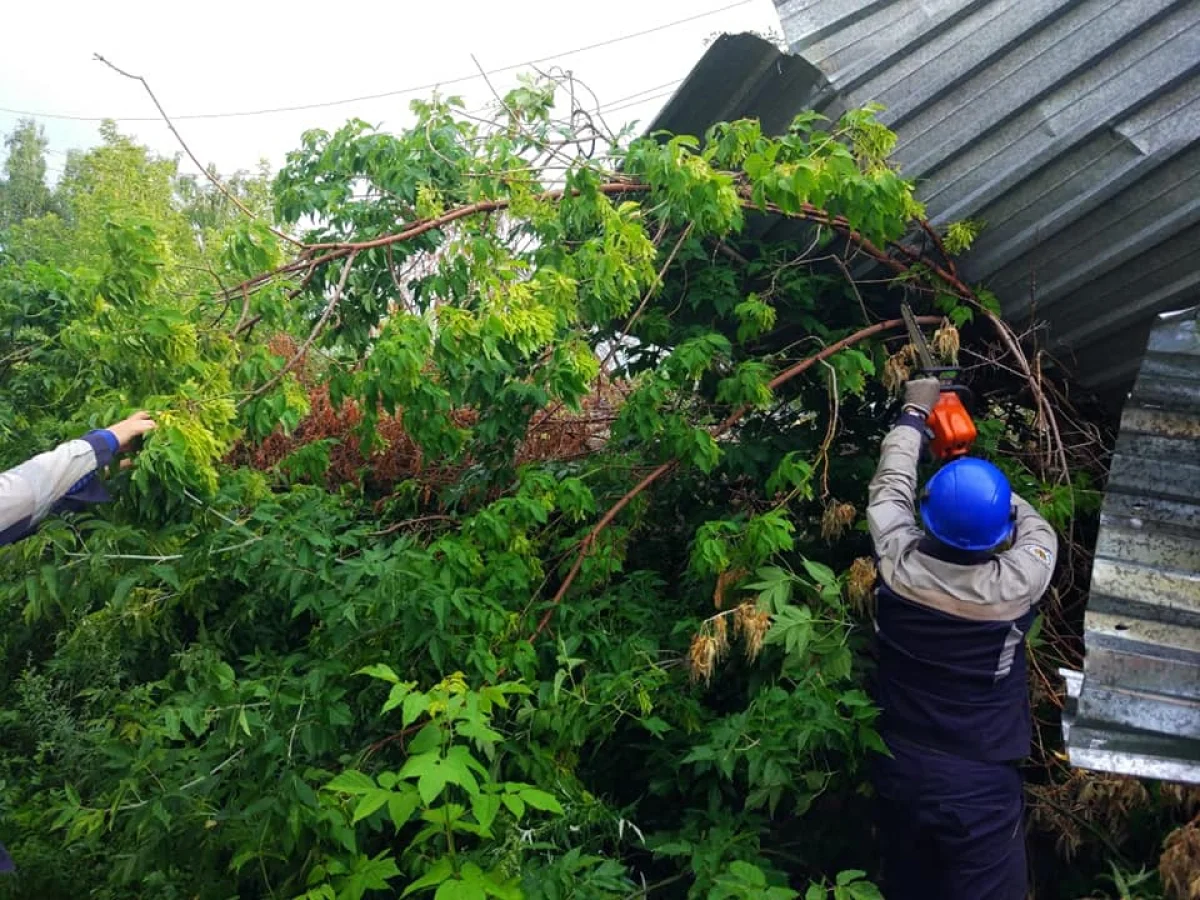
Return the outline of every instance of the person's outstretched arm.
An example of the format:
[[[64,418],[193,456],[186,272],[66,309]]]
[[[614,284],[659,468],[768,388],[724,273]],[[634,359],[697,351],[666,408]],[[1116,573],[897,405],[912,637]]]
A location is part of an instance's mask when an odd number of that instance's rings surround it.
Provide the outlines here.
[[[95,477],[97,470],[107,465],[120,450],[127,448],[134,439],[157,426],[148,413],[140,412],[106,429],[97,430],[34,457],[0,475],[0,544],[12,543],[30,534],[62,501],[99,502],[107,499],[107,493]]]

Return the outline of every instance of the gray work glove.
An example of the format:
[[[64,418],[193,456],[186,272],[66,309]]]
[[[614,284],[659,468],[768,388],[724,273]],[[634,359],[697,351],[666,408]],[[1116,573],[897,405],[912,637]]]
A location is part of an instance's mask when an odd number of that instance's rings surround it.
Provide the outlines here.
[[[938,379],[930,377],[907,381],[904,388],[903,408],[917,413],[926,419],[938,402],[941,391],[941,385]]]

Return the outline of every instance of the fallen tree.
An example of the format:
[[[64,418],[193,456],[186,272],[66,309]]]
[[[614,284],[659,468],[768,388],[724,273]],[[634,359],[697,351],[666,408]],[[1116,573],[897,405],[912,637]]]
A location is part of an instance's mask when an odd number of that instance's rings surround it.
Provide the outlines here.
[[[17,702],[5,725],[5,788],[25,896],[64,897],[101,883],[106,896],[358,898],[372,891],[517,898],[878,896],[862,875],[874,865],[860,763],[879,742],[863,683],[871,566],[860,513],[877,446],[912,360],[896,311],[903,298],[919,310],[945,360],[957,360],[979,397],[981,446],[1062,532],[1070,547],[1033,652],[1040,709],[1059,703],[1053,665],[1075,661],[1086,538],[1105,441],[1043,373],[1045,359],[998,317],[994,301],[959,278],[953,259],[971,228],[934,233],[904,179],[886,163],[894,137],[863,110],[832,124],[804,115],[782,136],[764,135],[755,121],[721,124],[704,136],[628,141],[583,106],[555,113],[560,78],[528,82],[480,118],[450,99],[414,104],[415,125],[396,136],[354,121],[335,133],[308,132],[273,183],[274,215],[246,194],[196,240],[170,201],[136,219],[80,206],[64,225],[104,239],[54,269],[14,258],[3,269],[5,385],[14,401],[5,459],[134,405],[152,408],[162,424],[129,473],[112,473],[120,501],[101,515],[57,522],[2,557],[8,614],[4,663]],[[1036,767],[1040,812],[1094,868],[1123,849],[1084,835],[1106,830],[1058,756],[1052,715]],[[14,246],[38,246],[51,225],[31,221]]]

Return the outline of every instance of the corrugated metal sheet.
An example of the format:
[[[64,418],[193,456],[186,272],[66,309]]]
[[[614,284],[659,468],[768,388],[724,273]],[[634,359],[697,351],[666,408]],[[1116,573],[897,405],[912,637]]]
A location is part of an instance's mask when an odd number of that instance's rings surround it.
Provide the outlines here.
[[[1070,699],[1063,729],[1072,763],[1081,767],[1200,784],[1200,326],[1197,309],[1163,316],[1151,331],[1142,367],[1124,411],[1104,502],[1085,623],[1086,656],[1083,673],[1065,672]]]
[[[830,112],[875,101],[887,107],[881,116],[899,135],[895,158],[907,176],[914,179],[935,225],[966,218],[983,220],[987,228],[961,266],[968,279],[993,289],[1011,321],[1047,321],[1050,341],[1083,384],[1118,403],[1135,375],[1150,324],[1158,312],[1192,304],[1200,294],[1200,41],[1200,0],[776,0],[792,56],[748,35],[718,39],[659,117],[654,127],[697,133],[716,120],[755,115],[776,130],[806,107]]]

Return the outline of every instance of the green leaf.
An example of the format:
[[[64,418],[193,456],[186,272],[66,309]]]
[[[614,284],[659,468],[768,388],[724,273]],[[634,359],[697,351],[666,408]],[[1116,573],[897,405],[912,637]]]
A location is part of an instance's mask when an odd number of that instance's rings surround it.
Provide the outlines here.
[[[402,717],[402,726],[406,727],[413,722],[429,709],[429,699],[427,695],[422,693],[411,693],[403,698]]]
[[[393,684],[388,696],[381,709],[381,713],[386,713],[400,705],[406,700],[414,684],[410,682]]]
[[[449,857],[443,857],[436,862],[425,875],[408,885],[402,893],[401,898],[406,897],[422,889],[439,885],[453,875],[453,864]]]
[[[464,746],[454,746],[448,752],[446,757],[439,763],[439,770],[446,781],[459,785],[471,795],[479,793],[478,783],[471,771],[472,767],[481,768]]]
[[[764,640],[765,645],[783,645],[790,658],[800,658],[805,654],[812,634],[812,612],[807,606],[786,606],[778,613]]]
[[[861,870],[843,870],[836,875],[836,885],[846,885],[853,881],[855,881],[865,877],[866,872]]]
[[[826,586],[834,586],[838,585],[838,577],[830,567],[822,563],[807,559],[803,559],[802,564],[808,575],[816,581],[819,585]]]
[[[434,900],[486,900],[487,894],[482,885],[477,881],[456,880],[443,881],[435,894]]]
[[[512,793],[506,793],[501,796],[501,801],[510,811],[518,821],[522,819],[525,811],[525,804],[518,794]]]
[[[526,788],[517,792],[521,799],[529,806],[539,810],[562,814],[564,809],[554,796],[544,791],[534,788]]]
[[[425,754],[441,746],[443,733],[440,725],[436,722],[429,722],[419,730],[417,734],[408,744],[408,750],[410,754],[415,755]]]
[[[363,795],[355,809],[351,824],[354,824],[369,816],[387,804],[393,795],[390,791],[380,790],[375,790]]]
[[[767,492],[772,495],[794,490],[800,496],[806,499],[812,499],[812,479],[814,472],[812,465],[797,451],[789,451],[781,460],[767,482]]]
[[[766,887],[767,883],[765,874],[757,867],[741,860],[729,863],[729,871],[747,886]]]
[[[418,789],[422,802],[427,806],[431,805],[443,791],[449,780],[446,771],[440,766],[422,774],[418,780]]]
[[[874,884],[867,882],[855,882],[847,886],[848,893],[853,900],[884,900],[884,896]]]
[[[747,589],[760,591],[759,599],[772,613],[779,613],[790,603],[796,579],[787,571],[776,567],[771,566],[758,569],[756,574],[759,579],[757,582],[747,585]]]
[[[398,830],[406,824],[418,807],[420,796],[410,788],[405,793],[393,792],[388,799],[388,813],[394,827]]]
[[[372,778],[356,770],[347,770],[334,777],[331,781],[324,785],[323,789],[356,795],[361,795],[376,789],[376,783]]]
[[[472,796],[471,803],[472,811],[480,827],[486,832],[490,832],[490,828],[497,815],[501,805],[501,799],[498,795],[478,793]]]
[[[388,881],[402,874],[386,849],[375,857],[369,858],[362,856],[358,857],[343,889],[343,893],[355,897],[360,897],[368,891],[389,889]]]
[[[390,666],[380,663],[376,663],[359,669],[353,674],[360,675],[367,675],[374,678],[386,681],[392,684],[397,684],[399,681],[399,677]]]

